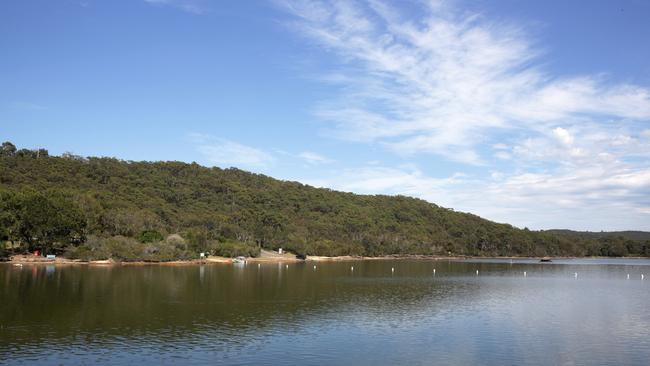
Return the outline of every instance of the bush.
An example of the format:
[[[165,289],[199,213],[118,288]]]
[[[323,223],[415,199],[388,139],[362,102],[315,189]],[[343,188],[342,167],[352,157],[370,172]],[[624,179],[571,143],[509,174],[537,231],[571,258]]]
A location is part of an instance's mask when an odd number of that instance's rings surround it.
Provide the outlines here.
[[[186,238],[190,248],[196,252],[203,252],[208,250],[209,240],[207,231],[199,229],[191,229],[186,231],[183,235]]]
[[[119,236],[107,238],[105,244],[111,258],[118,261],[137,261],[143,259],[144,247],[143,243],[130,238]]]
[[[8,260],[9,255],[9,251],[5,248],[6,244],[5,242],[0,240],[0,261],[3,261]]]
[[[102,238],[95,236],[89,236],[84,244],[77,246],[69,247],[65,253],[64,256],[71,259],[79,259],[84,261],[99,260],[105,260],[112,257],[107,245],[107,238]]]
[[[69,248],[65,255],[71,259],[78,259],[86,261],[112,259],[118,261],[144,261],[159,262],[179,260],[189,260],[198,258],[198,253],[187,249],[187,245],[183,239],[177,235],[171,235],[167,240],[163,240],[147,243],[143,243],[132,238],[119,236],[104,238],[93,236],[89,237],[85,244],[75,247]]]
[[[251,257],[255,257],[259,256],[260,252],[260,248],[257,246],[252,244],[248,244],[231,240],[227,240],[223,242],[212,242],[210,245],[210,250],[213,255],[233,258],[238,256]]]
[[[113,259],[117,261],[135,261],[143,259],[144,245],[135,239],[119,236],[105,238],[90,236],[85,244],[75,247],[69,248],[65,256],[71,259],[79,259],[87,261],[94,260],[98,260]]]
[[[186,249],[186,245],[184,241],[180,241],[174,238],[172,238],[167,240],[154,243],[147,247],[143,256],[143,260],[148,261],[163,262],[167,261],[196,259],[198,257],[198,253],[193,252]]]
[[[163,236],[160,232],[153,230],[148,230],[140,233],[138,240],[142,243],[150,243],[159,241],[163,240]]]
[[[66,257],[70,259],[79,259],[83,261],[89,261],[98,259],[95,254],[89,246],[85,245],[80,245],[82,246],[68,248],[64,255]],[[105,257],[101,259],[106,259]]]

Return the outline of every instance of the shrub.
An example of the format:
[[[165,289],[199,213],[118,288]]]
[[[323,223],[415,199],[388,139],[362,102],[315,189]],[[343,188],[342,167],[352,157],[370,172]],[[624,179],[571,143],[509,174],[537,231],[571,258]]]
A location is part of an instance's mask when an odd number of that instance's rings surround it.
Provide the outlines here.
[[[153,261],[151,262],[182,260],[189,260],[198,258],[198,253],[192,250],[188,250],[185,240],[181,237],[177,235],[170,235],[167,239],[148,243],[142,243],[136,239],[121,236],[117,236],[105,238],[90,236],[85,244],[75,247],[69,247],[65,254],[69,259],[80,259],[85,261],[96,260],[113,259],[117,261]]]
[[[227,240],[222,242],[212,242],[210,245],[211,253],[214,255],[233,258],[238,256],[251,257],[257,257],[260,253],[260,249],[256,245],[243,243],[241,242],[231,240]]]
[[[9,255],[9,251],[5,248],[6,244],[5,242],[0,240],[0,261],[3,261],[8,260]]]
[[[79,259],[85,261],[97,260],[96,255],[88,245],[82,245],[77,247],[69,247],[64,254],[64,256],[70,259]],[[106,259],[105,257],[101,259]]]
[[[185,249],[186,245],[184,241],[180,241],[175,238],[172,238],[167,240],[154,243],[147,247],[143,260],[150,261],[159,261],[161,262],[179,260],[187,260],[196,259],[199,254]]]
[[[86,261],[97,260],[103,260],[111,258],[111,254],[106,244],[108,239],[95,236],[89,236],[84,244],[77,246],[68,247],[67,251],[64,254],[65,257],[72,259],[78,259]]]
[[[138,240],[142,243],[150,243],[159,241],[163,240],[163,236],[160,232],[153,230],[147,230],[142,232],[141,232],[138,238]]]
[[[142,243],[131,238],[117,236],[105,239],[105,245],[111,258],[118,261],[135,261],[143,259],[144,247]]]

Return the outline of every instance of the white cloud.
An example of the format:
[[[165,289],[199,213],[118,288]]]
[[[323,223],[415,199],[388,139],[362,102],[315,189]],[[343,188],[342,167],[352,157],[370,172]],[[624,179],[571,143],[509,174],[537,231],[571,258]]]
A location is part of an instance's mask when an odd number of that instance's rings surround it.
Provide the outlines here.
[[[203,134],[193,133],[188,137],[196,146],[196,150],[201,153],[208,164],[224,167],[264,168],[269,167],[276,159],[268,152],[232,141]]]
[[[462,183],[462,174],[457,174],[447,178],[434,178],[426,176],[418,167],[404,167],[392,168],[383,166],[369,165],[358,169],[349,169],[338,171],[333,174],[328,174],[330,178],[310,180],[306,180],[306,183],[319,187],[326,187],[344,191],[365,194],[387,194],[394,195],[399,194],[423,198],[443,205],[452,201],[445,199],[448,186]]]
[[[497,220],[535,228],[566,227],[581,229],[650,228],[650,128],[650,88],[616,81],[602,75],[556,76],[545,69],[541,50],[522,25],[491,21],[483,16],[459,10],[444,2],[429,2],[410,14],[421,14],[416,18],[407,18],[396,9],[380,1],[279,1],[279,5],[294,16],[293,29],[338,57],[341,65],[321,79],[340,85],[340,94],[335,98],[324,100],[315,108],[316,115],[333,126],[332,136],[361,143],[375,143],[403,157],[433,154],[449,161],[475,165],[473,178],[458,176],[442,179],[429,177],[421,171],[375,165],[331,174],[337,179],[323,179],[319,185],[362,193],[407,194]]]
[[[334,161],[321,155],[313,152],[307,151],[305,151],[298,154],[298,157],[302,159],[309,164],[315,165],[322,164],[328,164],[333,162]]]
[[[159,6],[165,5],[166,6],[171,6],[192,14],[204,14],[207,10],[203,0],[144,0],[144,2],[154,5]]]
[[[556,127],[558,128],[553,129],[553,133],[556,139],[565,145],[572,145],[574,140],[569,131],[561,127]]]
[[[478,15],[463,13],[438,2],[420,9],[424,15],[421,19],[404,19],[397,10],[381,2],[323,1],[289,1],[279,3],[296,17],[295,28],[339,56],[347,65],[333,72],[344,84],[340,98],[323,102],[317,110],[317,115],[336,124],[338,137],[358,141],[380,141],[396,152],[407,154],[422,152],[437,154],[450,160],[473,164],[484,163],[476,148],[485,142],[481,137],[485,131],[523,129],[534,131],[561,122],[568,125],[590,121],[599,121],[606,117],[646,120],[650,118],[650,93],[647,88],[626,84],[610,84],[601,75],[554,78],[535,63],[541,52],[534,47],[522,28],[514,25],[492,22]]]
[[[366,166],[359,169],[349,169],[330,173],[328,177],[320,180],[306,180],[308,184],[364,194],[398,194],[416,197],[461,211],[471,212],[496,221],[510,223],[520,227],[543,229],[568,227],[583,230],[599,230],[650,229],[650,169],[636,169],[612,165],[602,169],[567,169],[559,174],[535,173],[515,173],[491,172],[488,179],[479,179],[459,173],[443,178],[429,177],[417,168],[392,168],[381,166]]]

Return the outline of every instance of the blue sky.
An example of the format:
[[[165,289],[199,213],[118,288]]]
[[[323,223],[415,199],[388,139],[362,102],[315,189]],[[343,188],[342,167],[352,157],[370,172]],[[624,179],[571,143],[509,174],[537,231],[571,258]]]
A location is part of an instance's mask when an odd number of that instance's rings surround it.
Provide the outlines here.
[[[86,0],[37,1],[25,0],[0,2],[0,138],[24,147],[47,147],[53,155],[68,151],[85,156],[112,156],[129,160],[169,160],[194,161],[207,166],[236,167],[284,179],[358,193],[405,194],[491,219],[533,229],[564,228],[583,230],[650,229],[650,41],[650,1],[549,1],[319,1]]]

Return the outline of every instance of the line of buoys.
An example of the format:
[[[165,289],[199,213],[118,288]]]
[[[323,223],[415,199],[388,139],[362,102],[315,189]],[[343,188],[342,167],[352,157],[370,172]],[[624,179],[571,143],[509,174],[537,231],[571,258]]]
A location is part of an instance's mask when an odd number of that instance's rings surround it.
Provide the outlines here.
[[[574,279],[578,279],[579,276],[578,272],[574,272]],[[645,280],[645,274],[640,274],[640,278],[641,280]],[[432,268],[432,272],[435,277],[436,274],[436,268]],[[630,273],[626,274],[626,278],[628,281],[631,277]],[[396,268],[392,267],[391,268],[391,274],[394,274]],[[14,264],[14,266],[18,267],[22,267],[24,265],[20,264]],[[527,277],[527,271],[523,271],[523,277]],[[315,271],[317,270],[317,266],[313,264],[313,270]],[[354,272],[354,266],[351,266],[350,269],[351,272]],[[477,277],[478,275],[479,277],[479,270],[477,269],[475,273]],[[259,262],[257,265],[258,269],[261,268],[261,264]],[[289,264],[285,264],[285,268],[287,269],[289,268]],[[281,268],[281,263],[278,263],[278,267]]]

